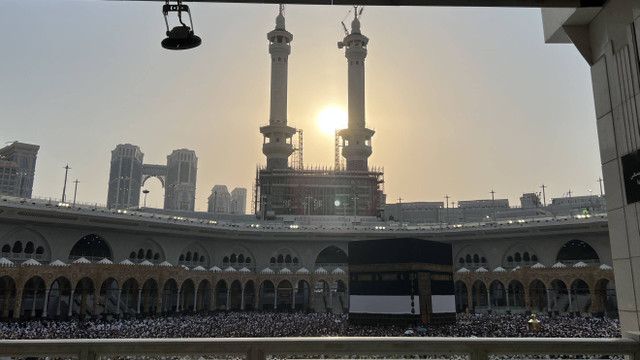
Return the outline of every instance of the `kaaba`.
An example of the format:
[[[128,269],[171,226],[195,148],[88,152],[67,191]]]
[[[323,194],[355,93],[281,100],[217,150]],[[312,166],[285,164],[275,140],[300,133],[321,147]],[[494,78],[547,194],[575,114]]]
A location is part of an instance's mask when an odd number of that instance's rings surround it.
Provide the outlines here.
[[[453,277],[452,248],[450,244],[411,238],[387,239],[349,242],[349,279],[350,296],[349,322],[356,324],[394,324],[398,325],[428,323],[455,323],[455,301]]]

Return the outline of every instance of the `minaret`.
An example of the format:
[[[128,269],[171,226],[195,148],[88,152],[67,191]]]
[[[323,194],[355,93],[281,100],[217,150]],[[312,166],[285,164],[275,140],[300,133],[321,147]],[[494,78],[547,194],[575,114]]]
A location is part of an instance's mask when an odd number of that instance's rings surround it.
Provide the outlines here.
[[[269,41],[269,52],[271,55],[271,100],[269,125],[261,127],[260,131],[263,135],[263,152],[267,158],[267,170],[288,168],[288,158],[293,153],[292,136],[296,133],[296,129],[287,125],[287,92],[288,58],[291,50],[290,43],[293,39],[293,35],[285,29],[285,19],[283,13],[284,6],[280,4],[280,9],[279,14],[276,19],[276,29],[266,34]]]
[[[367,53],[367,46],[369,39],[360,32],[360,22],[357,16],[358,11],[354,11],[355,15],[351,25],[351,33],[346,36],[343,41],[338,43],[339,48],[345,47],[345,55],[348,61],[348,128],[338,131],[343,140],[343,147],[342,154],[346,159],[348,171],[368,171],[368,157],[372,154],[371,139],[375,132],[366,128],[365,119],[365,75],[364,64]]]

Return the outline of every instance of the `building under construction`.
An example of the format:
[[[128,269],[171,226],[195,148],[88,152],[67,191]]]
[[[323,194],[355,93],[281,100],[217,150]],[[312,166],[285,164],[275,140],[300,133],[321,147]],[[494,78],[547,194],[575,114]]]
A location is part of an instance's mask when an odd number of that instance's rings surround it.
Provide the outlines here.
[[[263,152],[267,159],[267,165],[257,169],[253,201],[256,215],[263,218],[273,218],[283,215],[334,215],[357,216],[379,216],[384,206],[384,180],[383,171],[369,168],[368,159],[372,152],[371,141],[374,131],[366,128],[364,106],[364,63],[367,53],[368,38],[361,34],[359,17],[360,13],[356,8],[350,34],[345,28],[346,37],[337,46],[344,48],[348,64],[348,128],[337,131],[336,140],[336,163],[334,169],[304,169],[302,157],[302,131],[287,125],[287,88],[288,58],[291,50],[290,43],[294,36],[286,30],[282,4],[274,29],[267,34],[271,59],[271,99],[269,124],[260,128],[263,138]],[[340,165],[339,148],[346,162],[346,169]],[[289,158],[295,150],[296,154],[290,167]],[[294,135],[297,135],[298,147],[294,148]]]

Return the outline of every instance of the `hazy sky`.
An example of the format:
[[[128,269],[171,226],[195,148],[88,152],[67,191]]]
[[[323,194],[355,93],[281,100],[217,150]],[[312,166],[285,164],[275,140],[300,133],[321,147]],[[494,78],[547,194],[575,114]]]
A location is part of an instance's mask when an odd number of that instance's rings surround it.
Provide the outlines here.
[[[215,184],[251,189],[257,164],[265,164],[259,127],[268,123],[270,66],[266,33],[274,28],[278,5],[191,4],[196,34],[204,40],[199,48],[174,53],[159,47],[165,31],[160,2],[77,1],[57,0],[3,0],[3,49],[0,54],[0,144],[14,140],[40,145],[34,190],[35,196],[61,198],[65,163],[70,164],[68,194],[73,194],[72,180],[79,179],[78,201],[106,204],[110,152],[118,143],[134,143],[143,150],[145,163],[164,164],[172,149],[187,148],[195,150],[199,159],[196,209],[206,210],[206,200]],[[362,16],[362,33],[370,38],[366,69],[366,116],[368,126],[376,131],[369,165],[384,167],[388,201],[443,201],[447,193],[453,201],[490,198],[490,191],[518,206],[521,193],[539,191],[541,183],[548,185],[547,198],[563,196],[569,189],[576,195],[598,194],[599,158],[589,67],[572,45],[544,45],[540,9],[501,9],[414,7],[367,7]],[[289,125],[305,130],[305,165],[333,166],[333,137],[322,132],[317,124],[318,113],[330,105],[347,109],[347,66],[343,51],[335,45],[344,35],[340,24],[350,7],[286,6],[287,29],[294,34],[289,65]],[[149,206],[162,206],[161,184],[154,178],[147,183]]]

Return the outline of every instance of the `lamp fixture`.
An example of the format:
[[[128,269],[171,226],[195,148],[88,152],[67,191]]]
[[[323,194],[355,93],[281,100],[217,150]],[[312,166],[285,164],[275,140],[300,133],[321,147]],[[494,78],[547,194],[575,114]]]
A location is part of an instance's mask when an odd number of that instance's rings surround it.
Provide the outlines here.
[[[201,44],[201,38],[195,35],[194,34],[192,17],[188,6],[182,4],[182,0],[177,0],[175,4],[170,4],[170,0],[166,0],[165,5],[163,5],[163,13],[165,20],[167,32],[166,33],[167,37],[161,43],[163,48],[171,50],[184,50],[194,48]],[[180,25],[176,26],[171,29],[169,27],[169,23],[168,16],[170,12],[176,12],[177,14]],[[182,21],[182,12],[188,13],[189,17],[190,26],[188,26]]]

